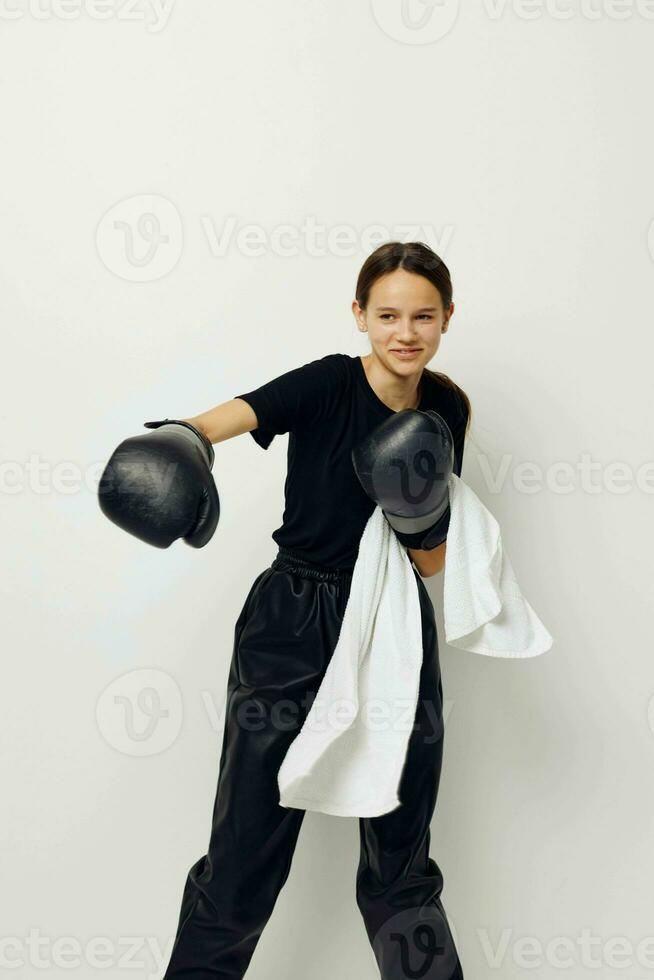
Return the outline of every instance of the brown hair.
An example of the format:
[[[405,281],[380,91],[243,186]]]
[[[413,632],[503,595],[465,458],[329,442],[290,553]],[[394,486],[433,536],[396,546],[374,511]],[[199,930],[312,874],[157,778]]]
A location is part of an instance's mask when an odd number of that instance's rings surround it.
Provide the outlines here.
[[[399,268],[424,276],[439,290],[444,310],[451,306],[453,290],[449,270],[441,258],[428,246],[421,242],[412,242],[406,243],[391,241],[380,246],[366,259],[358,275],[355,295],[360,307],[365,310],[367,306],[372,286],[381,277]],[[453,380],[443,373],[424,368],[424,372],[438,383],[455,391],[462,400],[470,418],[471,414],[471,405],[468,396]]]

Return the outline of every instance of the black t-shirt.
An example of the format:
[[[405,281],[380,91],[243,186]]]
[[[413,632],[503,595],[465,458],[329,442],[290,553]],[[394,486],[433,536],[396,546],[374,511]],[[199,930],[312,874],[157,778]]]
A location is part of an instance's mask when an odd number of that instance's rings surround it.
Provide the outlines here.
[[[267,450],[276,434],[289,433],[283,524],[272,533],[272,538],[279,546],[308,561],[333,568],[350,568],[355,564],[361,535],[376,505],[361,486],[351,461],[351,449],[394,412],[375,393],[368,380],[360,357],[334,352],[278,376],[249,393],[234,395],[250,404],[257,417],[258,427],[250,433],[259,446]],[[446,420],[454,439],[454,472],[460,476],[467,412],[465,404],[457,392],[423,373],[420,410],[434,409]]]

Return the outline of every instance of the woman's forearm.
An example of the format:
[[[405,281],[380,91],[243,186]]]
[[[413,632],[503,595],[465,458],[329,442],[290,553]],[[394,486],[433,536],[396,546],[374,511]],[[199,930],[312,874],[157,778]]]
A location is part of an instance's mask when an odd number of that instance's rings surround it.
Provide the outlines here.
[[[218,443],[252,430],[259,426],[255,412],[247,402],[239,398],[235,398],[220,404],[209,410],[194,417],[182,420],[194,425],[208,438],[211,443]]]
[[[445,560],[446,540],[435,548],[426,550],[408,548],[407,550],[418,571],[422,577],[429,577],[441,571],[444,566]]]

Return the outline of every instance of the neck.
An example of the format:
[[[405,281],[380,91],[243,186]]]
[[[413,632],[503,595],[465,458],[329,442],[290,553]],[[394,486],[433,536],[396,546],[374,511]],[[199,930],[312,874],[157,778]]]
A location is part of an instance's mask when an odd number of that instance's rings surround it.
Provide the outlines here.
[[[361,358],[369,383],[379,398],[390,408],[394,411],[400,411],[406,409],[416,409],[420,402],[423,386],[423,369],[413,375],[399,377],[388,370],[376,356],[370,354]]]

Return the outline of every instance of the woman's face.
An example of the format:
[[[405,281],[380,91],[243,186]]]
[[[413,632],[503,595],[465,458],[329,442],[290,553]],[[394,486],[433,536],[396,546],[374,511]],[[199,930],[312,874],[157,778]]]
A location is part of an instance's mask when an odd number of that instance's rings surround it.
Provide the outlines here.
[[[425,277],[399,268],[377,280],[371,289],[367,309],[362,311],[357,301],[353,301],[352,307],[359,329],[368,332],[373,352],[386,367],[395,373],[407,376],[420,373],[425,365],[433,358],[439,347],[441,336],[447,330],[450,317],[454,311],[454,303],[444,310],[440,294],[437,288]],[[411,351],[415,353],[402,355],[398,351]]]

